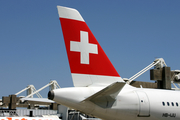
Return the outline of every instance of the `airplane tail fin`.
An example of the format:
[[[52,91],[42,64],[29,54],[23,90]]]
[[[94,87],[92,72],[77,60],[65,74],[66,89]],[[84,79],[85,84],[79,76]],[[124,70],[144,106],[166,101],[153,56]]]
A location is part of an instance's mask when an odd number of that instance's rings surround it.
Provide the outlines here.
[[[75,87],[95,85],[108,85],[115,82],[124,82],[114,67],[101,47],[91,31],[82,17],[79,12],[75,9],[59,6],[57,6],[61,25],[63,33],[66,49],[70,66],[73,82]]]

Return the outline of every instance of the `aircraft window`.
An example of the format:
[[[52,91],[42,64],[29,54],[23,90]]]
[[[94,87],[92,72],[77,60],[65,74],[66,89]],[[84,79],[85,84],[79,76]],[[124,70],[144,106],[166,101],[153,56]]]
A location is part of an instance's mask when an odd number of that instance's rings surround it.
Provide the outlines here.
[[[178,103],[176,101],[176,106],[178,106]]]
[[[169,102],[167,102],[168,107],[169,106]]]
[[[165,102],[162,102],[163,106],[165,106]]]
[[[175,103],[171,102],[172,106],[174,106],[174,104]]]

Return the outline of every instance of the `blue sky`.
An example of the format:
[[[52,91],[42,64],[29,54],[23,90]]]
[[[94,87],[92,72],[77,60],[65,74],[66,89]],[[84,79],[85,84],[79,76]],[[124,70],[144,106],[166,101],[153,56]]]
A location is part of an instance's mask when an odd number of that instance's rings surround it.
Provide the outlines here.
[[[16,1],[12,0],[1,0],[0,3],[0,82],[1,80],[0,89],[0,96],[7,96],[10,94],[14,94],[29,85],[32,84],[38,89],[50,82],[50,80],[57,80],[61,87],[69,87],[73,86],[67,57],[65,49],[64,42],[57,10],[56,6],[60,5],[77,9],[81,14],[91,30],[122,78],[129,78],[136,73],[151,63],[156,58],[161,57],[165,59],[167,65],[173,70],[180,69],[180,65],[179,61],[180,57],[179,53],[180,39],[180,1],[176,0],[172,1],[168,0],[139,0],[135,1],[133,0],[123,1],[115,0],[111,1],[83,0],[42,0],[44,1],[36,0],[20,0]],[[136,80],[143,81],[150,81],[149,71],[148,71]],[[39,93],[44,97],[47,97],[48,88]],[[26,95],[25,91],[24,93],[20,95]]]

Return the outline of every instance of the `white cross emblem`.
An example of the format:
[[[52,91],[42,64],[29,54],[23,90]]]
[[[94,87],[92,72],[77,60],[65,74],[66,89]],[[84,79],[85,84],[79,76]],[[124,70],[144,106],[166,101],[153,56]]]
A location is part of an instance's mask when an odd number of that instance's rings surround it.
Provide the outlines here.
[[[80,52],[80,61],[81,59],[80,63],[83,64],[89,64],[89,53],[98,54],[98,48],[96,44],[93,44],[89,43],[89,41],[88,32],[82,31],[80,31],[80,42],[70,41],[70,51]]]

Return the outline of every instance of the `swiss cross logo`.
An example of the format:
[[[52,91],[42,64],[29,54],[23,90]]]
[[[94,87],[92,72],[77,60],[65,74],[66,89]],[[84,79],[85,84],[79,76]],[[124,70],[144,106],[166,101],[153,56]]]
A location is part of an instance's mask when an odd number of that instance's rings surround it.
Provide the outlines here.
[[[70,41],[70,51],[79,52],[80,52],[80,63],[83,64],[89,64],[89,53],[96,54],[98,54],[98,48],[97,44],[93,44],[89,43],[89,39],[88,32],[82,31],[80,31],[80,42]]]

